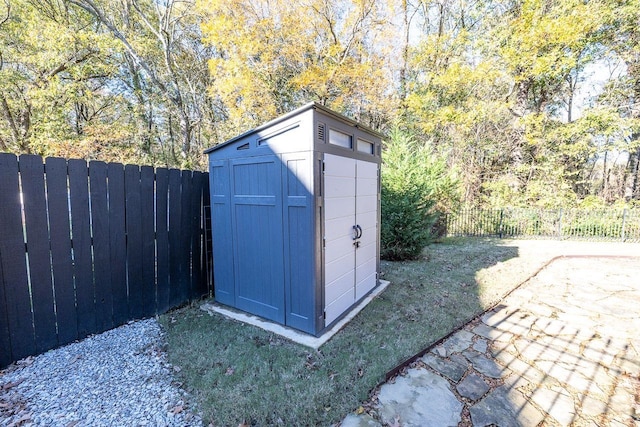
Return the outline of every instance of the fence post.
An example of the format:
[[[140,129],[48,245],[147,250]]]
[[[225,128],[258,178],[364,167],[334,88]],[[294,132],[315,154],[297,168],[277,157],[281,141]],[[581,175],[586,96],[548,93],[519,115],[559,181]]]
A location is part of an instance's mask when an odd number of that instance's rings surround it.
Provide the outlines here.
[[[563,209],[561,208],[559,209],[558,226],[558,231],[557,229],[558,239],[561,240],[562,240],[562,227]]]
[[[621,241],[624,242],[625,240],[625,228],[626,224],[627,208],[625,207],[623,211],[622,221],[621,234]]]
[[[503,237],[503,217],[504,209],[502,208],[500,209],[499,228],[499,236],[501,240]]]

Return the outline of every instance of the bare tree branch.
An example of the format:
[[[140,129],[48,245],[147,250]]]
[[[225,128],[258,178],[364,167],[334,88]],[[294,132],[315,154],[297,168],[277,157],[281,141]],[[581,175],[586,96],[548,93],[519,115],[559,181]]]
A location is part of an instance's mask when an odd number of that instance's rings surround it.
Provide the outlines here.
[[[142,68],[147,73],[149,77],[154,83],[170,100],[174,101],[170,93],[164,83],[159,80],[156,74],[149,65],[138,53],[133,47],[128,40],[97,6],[93,0],[68,0],[70,4],[72,4],[83,9],[92,15],[108,28],[111,33],[119,40],[121,41],[127,51]]]
[[[9,0],[4,0],[4,3],[6,7],[6,12],[0,21],[0,26],[7,22],[9,20],[11,12],[11,5]]]

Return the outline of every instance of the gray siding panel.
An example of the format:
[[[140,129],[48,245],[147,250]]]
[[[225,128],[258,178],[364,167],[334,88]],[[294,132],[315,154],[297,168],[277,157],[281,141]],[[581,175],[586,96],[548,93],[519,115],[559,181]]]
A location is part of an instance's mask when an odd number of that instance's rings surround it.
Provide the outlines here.
[[[232,227],[235,246],[234,254],[236,282],[236,307],[281,323],[285,322],[284,297],[284,287],[282,195],[280,168],[280,159],[276,156],[261,156],[253,158],[233,160],[230,162],[232,181]]]
[[[235,305],[233,241],[232,242],[229,178],[228,160],[210,160],[210,169],[211,213],[213,246],[215,286],[215,299],[222,304]]]
[[[286,280],[286,325],[313,334],[317,333],[315,325],[315,290],[316,284],[314,278],[314,236],[312,184],[312,165],[311,152],[302,153],[283,156],[283,187],[285,192],[284,221],[285,227],[284,231]]]

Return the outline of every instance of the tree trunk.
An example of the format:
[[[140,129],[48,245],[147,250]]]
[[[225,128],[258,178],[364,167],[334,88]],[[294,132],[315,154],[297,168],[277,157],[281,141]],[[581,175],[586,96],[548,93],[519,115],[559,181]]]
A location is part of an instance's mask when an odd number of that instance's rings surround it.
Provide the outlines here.
[[[3,115],[11,132],[12,141],[15,146],[21,146],[21,140],[20,133],[17,127],[17,125],[4,94],[0,93],[0,106],[2,110]]]
[[[630,198],[636,200],[640,200],[640,132],[634,132],[631,137],[631,143],[636,143],[637,147],[629,153],[630,158],[628,163],[629,167],[628,173],[631,181],[630,188]],[[637,104],[640,99],[640,56],[636,56],[626,62],[628,74],[634,79],[633,90],[633,98],[636,103],[632,108],[631,117],[640,121],[640,106]]]
[[[30,109],[28,104],[17,121],[11,110],[7,100],[3,93],[0,93],[0,110],[10,130],[12,144],[16,150],[22,153],[30,153],[30,149],[28,143],[28,139],[31,121],[30,120]],[[7,144],[3,141],[2,145],[6,148]]]
[[[605,198],[607,197],[608,183],[607,163],[608,157],[608,151],[605,151],[604,155],[603,166],[603,175],[602,180],[603,178],[601,189],[601,197]]]
[[[183,109],[179,112],[181,113],[180,120],[180,126],[182,138],[181,154],[183,158],[186,158],[191,148],[191,125],[190,118],[187,112]]]
[[[402,65],[400,69],[400,92],[401,108],[406,111],[405,99],[406,101],[407,87],[406,88],[407,81],[408,54],[409,50],[410,22],[408,11],[408,5],[406,0],[402,2],[403,15],[404,36],[402,50]]]
[[[135,59],[128,53],[124,54],[125,61],[131,77],[131,88],[132,86],[134,96],[138,103],[138,107],[135,115],[137,123],[138,132],[140,133],[141,145],[142,151],[146,154],[151,154],[153,117],[152,108],[147,108],[147,100],[144,96],[144,89],[142,83],[139,69],[135,64]]]
[[[628,163],[629,167],[629,173],[631,181],[630,188],[630,195],[631,199],[636,200],[640,200],[640,146],[633,152],[629,153],[630,158]],[[635,134],[635,139],[640,138],[640,134]]]
[[[525,116],[529,111],[528,100],[532,82],[530,78],[526,78],[516,82],[515,84],[516,98],[514,108],[510,111],[518,118]],[[511,160],[512,164],[515,168],[519,168],[524,162],[524,156],[522,140],[520,133],[524,134],[524,128],[522,128],[516,137],[512,140],[511,155]]]

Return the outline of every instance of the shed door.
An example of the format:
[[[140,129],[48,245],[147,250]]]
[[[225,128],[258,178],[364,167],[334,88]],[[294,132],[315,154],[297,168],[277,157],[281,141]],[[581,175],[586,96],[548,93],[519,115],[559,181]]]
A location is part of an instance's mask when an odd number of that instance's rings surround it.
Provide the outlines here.
[[[277,156],[230,160],[231,174],[231,194],[232,228],[234,241],[235,277],[235,307],[284,324],[285,314],[284,306],[285,300],[284,289],[283,234],[281,166]]]
[[[376,285],[377,247],[378,226],[377,221],[377,192],[378,164],[329,154],[325,154],[324,173],[324,227],[325,249],[324,253],[325,281],[325,325],[330,324]],[[354,230],[354,226],[361,227],[358,231]],[[362,237],[354,240],[357,233]]]
[[[356,223],[361,229],[356,252],[356,260],[355,283],[356,300],[360,299],[375,287],[377,282],[377,258],[378,218],[378,164],[364,161],[357,161],[356,196]]]
[[[325,325],[330,324],[346,310],[355,303],[355,283],[354,279],[355,253],[353,242],[356,207],[355,203],[356,189],[356,160],[354,159],[325,154],[324,160],[324,230],[325,248],[324,253],[325,281]]]

